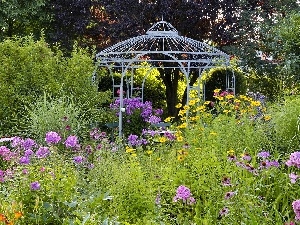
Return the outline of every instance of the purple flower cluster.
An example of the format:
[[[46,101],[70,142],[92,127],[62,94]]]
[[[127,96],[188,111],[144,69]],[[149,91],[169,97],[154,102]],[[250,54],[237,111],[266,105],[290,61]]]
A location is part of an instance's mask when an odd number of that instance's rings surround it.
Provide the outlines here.
[[[295,214],[295,220],[300,220],[300,200],[296,200],[292,202],[292,206]]]
[[[189,188],[185,187],[184,185],[180,185],[177,189],[176,194],[173,199],[173,202],[178,202],[176,201],[181,200],[185,203],[190,204],[190,205],[195,203],[196,201],[192,196]]]
[[[57,144],[61,141],[61,138],[59,134],[55,132],[51,131],[47,133],[46,134],[45,140],[48,145]]]
[[[83,163],[84,159],[84,157],[79,155],[80,156],[75,156],[73,159],[73,160],[75,164],[79,164]]]
[[[41,186],[39,182],[37,181],[33,182],[30,184],[30,186],[31,190],[35,191],[40,190]]]
[[[235,161],[236,165],[247,170],[255,175],[258,175],[258,171],[265,169],[269,169],[270,167],[274,167],[278,168],[280,165],[278,161],[276,160],[269,160],[268,158],[270,157],[270,153],[266,151],[261,151],[263,152],[259,152],[257,156],[259,165],[261,165],[257,168],[256,168],[249,163],[252,159],[252,157],[247,153],[243,154],[242,157],[241,161],[238,161],[236,156],[232,154],[228,156],[228,160],[231,161]]]
[[[132,146],[137,146],[146,145],[148,143],[146,139],[140,138],[139,137],[139,136],[132,134],[129,135],[127,140],[129,145]]]
[[[0,146],[0,155],[4,161],[9,161],[13,159],[16,155],[16,153],[12,151],[8,148],[5,146]]]
[[[13,178],[14,172],[12,169],[9,169],[5,170],[0,170],[0,183],[2,183],[9,179]]]
[[[107,138],[107,134],[104,132],[100,132],[98,128],[95,128],[91,130],[90,133],[90,138],[94,140],[98,140],[100,139]]]
[[[77,147],[78,143],[78,139],[77,136],[71,135],[65,140],[65,141],[64,143],[66,148],[72,148]]]
[[[30,149],[34,147],[36,147],[36,142],[32,139],[28,138],[24,140],[21,142],[21,144],[24,150],[26,150]]]
[[[47,147],[40,147],[36,152],[36,157],[40,159],[42,158],[46,158],[50,153],[49,148]]]
[[[148,101],[147,101],[143,103],[140,98],[128,98],[130,99],[125,98],[123,101],[123,106],[125,110],[126,115],[132,115],[137,111],[139,112],[141,117],[145,122],[154,123],[159,123],[161,120],[160,116],[164,113],[162,109],[156,109],[154,110],[152,106],[152,102]],[[110,108],[116,111],[118,116],[120,104],[120,100],[116,98],[115,102],[110,105]]]
[[[286,163],[286,165],[289,167],[293,166],[299,168],[300,168],[300,152],[293,152],[295,153],[291,153],[289,160]]]

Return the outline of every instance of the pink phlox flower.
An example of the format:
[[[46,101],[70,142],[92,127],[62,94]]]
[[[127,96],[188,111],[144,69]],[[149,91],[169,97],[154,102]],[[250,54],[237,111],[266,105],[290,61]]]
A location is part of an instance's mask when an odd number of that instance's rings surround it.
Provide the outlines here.
[[[291,153],[289,160],[286,163],[286,165],[290,167],[290,166],[294,166],[298,168],[300,168],[300,152],[293,152],[295,153]]]
[[[292,184],[296,183],[297,180],[299,176],[294,173],[290,173],[292,174],[289,174],[289,177]]]
[[[300,200],[296,200],[292,202],[292,206],[295,214],[295,220],[300,220]]]
[[[191,195],[190,189],[183,185],[181,185],[177,188],[176,193],[176,194],[173,199],[173,202],[178,202],[176,201],[181,200],[185,203],[190,204],[190,205],[195,203],[196,201]]]
[[[64,143],[66,148],[72,148],[77,146],[78,144],[78,138],[76,136],[72,135],[70,135],[65,141]]]
[[[37,150],[36,155],[36,157],[41,159],[42,158],[46,158],[50,153],[49,148],[47,147],[41,147]]]
[[[54,144],[58,144],[61,140],[61,139],[60,135],[56,132],[50,131],[51,132],[47,132],[46,135],[45,140],[48,145]]]

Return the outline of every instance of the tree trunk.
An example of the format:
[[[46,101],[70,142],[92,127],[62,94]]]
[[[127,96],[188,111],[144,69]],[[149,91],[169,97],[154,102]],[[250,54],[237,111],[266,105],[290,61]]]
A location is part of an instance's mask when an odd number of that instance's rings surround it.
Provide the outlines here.
[[[166,87],[166,91],[167,111],[167,115],[170,116],[174,117],[177,115],[177,111],[176,107],[175,107],[178,102],[178,98],[177,94],[179,77],[179,69],[160,69],[159,67],[160,76],[162,79]]]

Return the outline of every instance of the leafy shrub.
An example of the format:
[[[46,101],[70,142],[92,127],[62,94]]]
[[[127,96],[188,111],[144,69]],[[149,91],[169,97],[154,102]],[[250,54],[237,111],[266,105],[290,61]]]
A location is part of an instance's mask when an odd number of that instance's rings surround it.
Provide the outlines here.
[[[246,81],[244,76],[242,72],[237,69],[231,69],[224,67],[215,67],[217,68],[213,68],[204,74],[201,79],[205,86],[205,100],[208,101],[212,101],[213,99],[213,94],[212,94],[214,90],[219,88],[222,90],[226,91],[226,76],[230,78],[234,72],[235,80],[235,93],[238,94],[245,94],[246,92]],[[228,91],[234,91],[232,90],[227,90]]]
[[[274,141],[278,147],[278,149],[284,152],[289,152],[295,148],[299,148],[300,134],[300,100],[299,96],[288,96],[290,97],[285,97],[284,101],[280,101],[276,103],[274,103],[271,109],[271,113],[274,130],[273,137],[274,135]]]
[[[36,41],[31,37],[18,38],[8,39],[0,43],[0,62],[3,66],[0,69],[0,92],[1,90],[0,102],[2,106],[0,110],[0,120],[2,133],[11,133],[12,128],[16,132],[22,132],[22,125],[20,119],[27,115],[28,106],[46,93],[50,96],[56,98],[64,96],[73,96],[74,102],[81,110],[84,114],[85,119],[90,120],[91,118],[97,121],[101,114],[97,112],[110,98],[109,93],[99,93],[96,86],[92,82],[92,74],[94,67],[93,59],[86,51],[75,46],[70,58],[65,58],[59,50],[51,50],[43,39]]]

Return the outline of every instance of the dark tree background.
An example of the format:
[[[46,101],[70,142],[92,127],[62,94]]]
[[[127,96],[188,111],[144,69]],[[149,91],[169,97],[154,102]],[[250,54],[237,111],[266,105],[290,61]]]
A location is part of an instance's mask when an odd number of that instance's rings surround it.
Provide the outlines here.
[[[7,0],[1,1],[0,14],[0,40],[15,35],[26,35],[31,34],[38,37],[43,29],[47,42],[52,45],[58,42],[66,54],[70,52],[75,41],[79,42],[79,46],[88,46],[95,45],[99,51],[120,41],[143,34],[156,22],[162,19],[170,23],[178,30],[181,35],[200,41],[206,41],[229,54],[233,54],[240,59],[241,65],[245,68],[254,68],[258,71],[260,69],[274,75],[274,65],[256,57],[256,51],[263,49],[263,42],[271,27],[294,10],[299,12],[299,4],[294,0],[188,0],[63,0]],[[161,78],[167,87],[166,96],[168,100],[169,115],[176,115],[175,105],[179,100],[175,97],[177,90],[180,73],[174,70],[161,71]],[[192,76],[191,85],[196,81],[196,76]]]
[[[113,1],[107,0],[101,0],[96,8],[103,13],[94,15],[95,20],[100,19],[93,28],[89,30],[89,35],[96,39],[100,40],[98,44],[100,49],[135,36],[145,34],[148,29],[155,23],[163,19],[171,24],[178,30],[180,35],[188,37],[197,40],[209,40],[219,46],[227,45],[233,42],[233,31],[237,18],[234,0],[220,1],[205,0],[201,1],[163,0],[154,1],[146,0],[142,1],[136,0],[117,0]],[[177,97],[178,81],[182,79],[178,69],[160,69],[160,76],[166,87],[166,94],[168,113],[170,116],[174,116],[178,113],[175,105],[179,102]],[[197,79],[198,75],[196,71],[191,79],[191,86]]]

